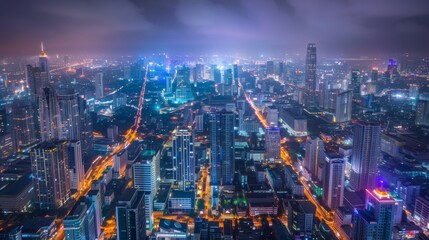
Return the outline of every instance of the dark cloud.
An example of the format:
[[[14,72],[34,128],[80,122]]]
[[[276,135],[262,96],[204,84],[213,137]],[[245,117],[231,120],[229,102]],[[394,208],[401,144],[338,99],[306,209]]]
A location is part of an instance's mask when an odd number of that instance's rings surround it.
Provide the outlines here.
[[[39,1],[5,0],[0,8],[0,28],[2,32],[0,39],[0,56],[36,54],[40,41],[45,41],[49,52],[60,53],[139,54],[162,51],[177,53],[261,54],[281,56],[286,53],[305,53],[306,42],[317,42],[321,55],[330,56],[338,55],[351,56],[399,54],[405,52],[423,55],[428,55],[429,49],[429,1],[423,0],[404,1],[400,0],[362,0],[358,1],[332,0],[319,1],[311,0],[160,0],[153,1],[133,0],[89,0],[59,1],[49,0]]]

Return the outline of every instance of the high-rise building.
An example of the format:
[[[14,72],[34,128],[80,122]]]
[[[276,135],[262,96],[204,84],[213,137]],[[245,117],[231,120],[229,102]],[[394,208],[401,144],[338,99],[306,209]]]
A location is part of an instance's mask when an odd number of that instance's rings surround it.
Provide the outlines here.
[[[352,95],[353,97],[352,91],[348,90],[350,91],[344,91],[337,94],[336,99],[335,118],[335,122],[340,122],[338,123],[344,122],[351,121],[352,109]]]
[[[310,42],[307,46],[306,62],[305,71],[305,81],[306,93],[306,97],[305,101],[307,106],[313,106],[315,105],[317,90],[317,61],[316,48],[316,44]]]
[[[95,230],[96,238],[100,238],[102,234],[101,226],[102,222],[102,199],[101,192],[98,190],[90,190],[87,195],[86,197],[93,205],[94,209],[94,213],[95,221],[94,219],[95,226]]]
[[[32,105],[23,101],[18,101],[13,104],[12,117],[12,123],[14,147],[16,150],[27,147],[36,141],[36,134],[34,120],[34,111]]]
[[[47,74],[47,78],[50,79],[49,76],[49,74],[50,70],[48,60],[48,56],[44,50],[44,46],[42,42],[41,45],[41,51],[39,57],[39,67],[41,71],[42,72]]]
[[[149,232],[152,230],[153,224],[153,219],[152,215],[153,209],[153,201],[159,187],[160,179],[160,155],[159,153],[148,159],[143,159],[133,164],[133,180],[134,188],[139,191],[144,192],[145,210],[145,219],[146,231]]]
[[[137,240],[142,240],[146,238],[145,229],[145,211],[144,196],[144,192],[140,192],[133,188],[127,188],[120,198],[116,206],[116,224],[117,240],[126,240],[130,239]]]
[[[95,83],[95,89],[96,93],[95,95],[97,99],[100,99],[104,97],[104,87],[103,74],[104,73],[100,72],[96,74]]]
[[[211,178],[211,185],[215,186],[232,184],[233,182],[235,168],[234,145],[235,131],[234,133],[235,114],[224,110],[220,112],[211,113],[210,118],[210,148],[211,168],[210,172]]]
[[[280,158],[280,128],[276,127],[269,127],[265,129],[265,147],[266,159],[271,162],[279,158]]]
[[[96,225],[96,221],[95,210],[93,202],[83,196],[78,201],[73,207],[69,213],[65,218],[63,222],[64,222],[65,240],[85,239],[97,239],[96,232],[97,234]]]
[[[271,106],[266,108],[266,115],[267,123],[271,126],[277,127],[279,123],[279,112],[277,108]]]
[[[415,121],[416,125],[427,126],[429,126],[429,93],[423,93],[419,95],[416,107],[416,117]]]
[[[89,106],[87,105],[87,101],[82,98],[78,97],[79,104],[78,105],[79,110],[80,122],[79,121],[80,129],[80,139],[82,143],[82,152],[83,156],[87,156],[87,155],[92,153],[93,145],[93,128],[91,115]]]
[[[232,69],[225,69],[224,72],[223,79],[223,83],[226,85],[232,85],[233,81],[233,74]]]
[[[68,166],[68,141],[57,141],[53,142],[44,142],[31,149],[31,160],[32,170],[34,177],[34,186],[36,194],[35,202],[41,209],[55,209],[64,205],[70,196],[70,184]]]
[[[297,201],[293,200],[288,202],[288,228],[291,233],[295,235],[306,235],[310,236],[313,230],[314,224],[314,219],[316,208],[311,202],[306,200],[301,200]]]
[[[58,94],[58,100],[60,112],[60,129],[62,138],[68,140],[76,140],[81,139],[80,121],[79,108],[79,97],[73,89],[62,89]]]
[[[337,209],[339,207],[343,206],[344,192],[344,184],[345,178],[344,180],[345,170],[345,160],[338,156],[332,154],[328,154],[324,168],[323,176],[323,200],[328,207],[333,210]]]
[[[392,231],[394,224],[394,218],[396,201],[386,192],[382,190],[378,189],[370,190],[366,189],[366,199],[365,210],[361,211],[355,211],[354,218],[353,230],[353,234],[356,238],[352,239],[392,239]]]
[[[193,132],[189,128],[183,127],[177,127],[172,134],[172,148],[173,166],[174,170],[173,175],[174,179],[178,182],[182,189],[186,191],[187,190],[194,189],[195,181],[195,166],[194,149],[194,145]]]
[[[357,122],[354,127],[353,134],[353,147],[351,159],[351,178],[350,180],[351,188],[356,191],[367,189],[374,189],[376,186],[377,165],[380,157],[381,131],[381,125],[362,122]]]
[[[357,97],[360,96],[360,89],[362,84],[361,77],[361,73],[359,69],[353,69],[351,73],[351,86],[353,90],[353,95]]]
[[[266,66],[267,64],[267,73],[268,75],[273,74],[274,74],[274,61],[267,61]]]
[[[49,85],[46,78],[42,78],[42,73],[39,67],[34,67],[31,65],[27,65],[26,68],[26,77],[27,83],[31,92],[33,96],[38,96],[41,92],[42,87]]]
[[[56,93],[53,88],[49,87],[44,87],[39,97],[39,122],[41,141],[49,141],[53,139],[63,139],[61,130],[60,125],[61,121],[58,101],[58,97]]]
[[[68,153],[68,165],[70,180],[70,188],[79,191],[83,189],[84,185],[84,180],[85,180],[83,163],[82,158],[81,142],[78,140],[71,140],[70,142],[69,140]]]
[[[317,180],[319,165],[323,165],[325,158],[325,150],[323,141],[320,138],[316,137],[309,137],[311,136],[307,137],[307,138],[305,154],[304,162],[304,166],[308,171],[311,175],[313,180]]]

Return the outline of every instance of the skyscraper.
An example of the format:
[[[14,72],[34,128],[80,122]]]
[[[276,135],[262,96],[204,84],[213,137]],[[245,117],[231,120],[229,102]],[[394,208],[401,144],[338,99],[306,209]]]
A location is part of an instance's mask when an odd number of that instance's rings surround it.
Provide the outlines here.
[[[316,137],[309,137],[311,136],[307,137],[307,138],[305,154],[304,163],[304,167],[308,170],[311,175],[313,180],[317,180],[318,178],[318,171],[319,165],[323,164],[323,163],[325,159],[325,150],[323,141],[320,138]]]
[[[280,128],[276,127],[269,127],[265,129],[265,145],[266,159],[269,161],[273,161],[276,159],[280,158]]]
[[[268,75],[273,74],[274,74],[274,61],[267,61],[266,66],[267,64],[267,73]]]
[[[70,196],[70,184],[68,166],[68,150],[67,148],[68,142],[64,141],[57,141],[53,142],[42,142],[31,150],[31,160],[32,170],[34,177],[34,185],[36,194],[35,203],[43,209],[55,209],[64,205]]]
[[[96,232],[97,234],[96,226],[95,217],[95,210],[93,202],[88,199],[84,197],[81,197],[71,210],[69,214],[65,217],[64,222],[65,240],[86,239],[97,239]]]
[[[379,161],[380,155],[381,131],[381,125],[361,122],[357,122],[354,127],[353,134],[353,150],[351,158],[351,178],[350,180],[351,188],[356,191],[367,189],[374,189],[376,186],[377,165]]]
[[[142,240],[146,238],[145,229],[145,215],[144,192],[140,192],[133,188],[128,188],[122,195],[119,200],[116,207],[116,224],[117,240],[126,240],[130,239],[137,240]]]
[[[90,112],[90,109],[87,104],[87,101],[82,98],[78,97],[78,104],[80,120],[79,124],[80,126],[80,139],[82,143],[82,154],[85,156],[91,153],[93,148],[93,129],[92,120]]]
[[[178,182],[182,189],[185,190],[193,189],[195,184],[195,169],[194,146],[194,142],[193,135],[192,131],[188,128],[184,127],[177,127],[172,134],[172,139],[173,143],[172,147],[173,155],[173,164],[174,170],[173,175],[174,179]]]
[[[316,48],[316,44],[310,42],[307,46],[306,62],[305,71],[305,76],[306,98],[306,106],[313,106],[315,105],[317,90],[317,76],[316,78],[317,70],[317,61]]]
[[[352,91],[350,90],[348,91],[339,92],[336,97],[335,118],[335,122],[340,122],[338,123],[344,122],[351,121],[352,109]]]
[[[30,104],[23,101],[18,101],[13,104],[12,117],[12,129],[14,145],[14,149],[24,148],[28,146],[36,141],[36,134],[34,120],[34,113],[33,108]]]
[[[83,189],[84,185],[84,180],[85,180],[83,163],[82,159],[81,142],[78,140],[73,140],[69,142],[68,151],[68,166],[70,178],[70,189],[74,189],[79,191]]]
[[[211,168],[210,172],[211,178],[211,185],[215,186],[232,184],[234,175],[235,168],[234,145],[235,131],[234,133],[235,114],[224,110],[220,112],[211,113],[210,118],[210,148]]]
[[[416,119],[415,121],[416,125],[429,126],[429,93],[424,93],[419,95],[416,107]]]
[[[225,69],[224,72],[223,79],[223,83],[226,85],[232,85],[233,81],[233,74],[232,69]]]
[[[53,88],[49,87],[42,88],[42,92],[39,97],[39,117],[40,135],[42,141],[49,141],[53,139],[63,139],[61,130],[60,125],[61,121],[59,108],[58,101],[58,97]]]
[[[354,218],[353,230],[353,234],[356,238],[352,239],[392,239],[392,229],[394,225],[394,221],[395,207],[396,201],[385,191],[378,189],[370,190],[366,189],[366,197],[365,210],[355,211]]]
[[[96,238],[100,238],[102,231],[101,232],[102,216],[102,205],[101,192],[98,190],[90,190],[87,195],[86,198],[93,204],[95,216],[94,224],[95,223]]]
[[[62,89],[58,95],[58,100],[60,111],[60,129],[62,138],[69,140],[76,140],[81,139],[80,121],[79,108],[79,101],[77,93],[72,89]]]
[[[104,73],[100,72],[96,74],[95,83],[96,94],[95,95],[97,99],[100,99],[104,97],[104,89],[103,74]]]
[[[323,175],[324,175],[323,180],[323,200],[328,207],[333,210],[337,209],[338,207],[343,206],[344,190],[344,184],[345,178],[344,180],[345,170],[345,160],[338,156],[332,154],[328,154],[325,165]]]

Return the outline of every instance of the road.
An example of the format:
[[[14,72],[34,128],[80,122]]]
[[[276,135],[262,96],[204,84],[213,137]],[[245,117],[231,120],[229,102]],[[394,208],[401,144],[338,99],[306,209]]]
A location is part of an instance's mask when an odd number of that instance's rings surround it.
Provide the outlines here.
[[[116,148],[109,154],[101,158],[97,158],[92,164],[88,171],[88,172],[92,174],[86,174],[85,177],[84,186],[82,190],[74,194],[73,198],[78,199],[83,196],[86,196],[91,189],[91,185],[93,181],[99,179],[102,175],[106,168],[113,165],[114,156],[121,151],[129,146],[133,141],[137,139],[137,135],[141,120],[143,105],[144,107],[144,98],[146,86],[147,78],[147,70],[144,78],[140,96],[138,108],[134,124],[130,127],[126,133],[122,142],[116,146]],[[116,223],[113,218],[113,221],[106,221],[107,225],[104,227],[107,229],[115,229]],[[57,234],[57,237],[54,239],[63,239],[64,234]],[[63,228],[63,224],[61,222],[60,228],[64,229]]]
[[[327,211],[312,195],[308,186],[307,181],[303,181],[303,179],[299,179],[301,183],[304,187],[304,193],[308,200],[314,204],[316,208],[316,215],[320,220],[325,222],[334,233],[340,238],[339,234],[334,228],[334,221],[333,223],[334,215],[334,211]],[[258,118],[261,123],[265,128],[269,126],[267,121],[265,117],[261,112],[259,108],[255,105],[249,94],[245,92],[245,97],[250,106],[254,109],[255,114]],[[290,165],[299,175],[299,172],[295,169],[288,152],[286,147],[281,143],[281,157],[283,160],[285,165]],[[239,82],[240,87],[242,87],[241,82]]]

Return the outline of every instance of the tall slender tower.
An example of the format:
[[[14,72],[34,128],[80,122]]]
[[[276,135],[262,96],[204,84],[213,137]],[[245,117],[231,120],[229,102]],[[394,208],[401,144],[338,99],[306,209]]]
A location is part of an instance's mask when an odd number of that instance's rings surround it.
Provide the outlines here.
[[[233,112],[223,110],[220,112],[212,113],[210,117],[210,146],[211,168],[210,172],[211,176],[211,185],[216,186],[232,184],[234,176],[235,167],[234,148],[234,136],[235,138],[234,128],[235,116]]]
[[[58,102],[58,97],[53,88],[49,87],[42,88],[42,92],[39,98],[39,118],[41,141],[49,141],[53,139],[63,139],[61,130],[60,125],[61,120],[60,117],[60,112]]]
[[[327,155],[324,169],[323,188],[323,200],[327,206],[333,210],[337,209],[338,207],[343,206],[344,190],[345,161],[341,157],[330,154]]]
[[[191,130],[185,127],[177,127],[173,132],[172,136],[173,142],[172,150],[173,152],[173,165],[174,169],[173,176],[176,181],[179,182],[183,190],[189,190],[194,188],[195,180],[195,168],[194,147],[194,143],[193,134]]]
[[[41,53],[40,51],[38,66],[41,72],[42,82],[45,83],[49,83],[50,81],[50,71],[48,59],[48,56],[44,50],[44,46],[42,41],[41,46]],[[45,87],[43,85],[39,87]]]
[[[307,46],[306,62],[305,71],[305,76],[306,98],[306,106],[315,106],[317,99],[317,80],[316,76],[317,72],[317,65],[316,44],[314,43],[309,43]]]
[[[353,134],[353,150],[351,158],[351,188],[356,191],[367,189],[373,190],[376,186],[377,165],[379,161],[380,155],[381,133],[381,127],[377,124],[359,122],[355,124]]]
[[[60,128],[61,134],[64,139],[71,140],[80,140],[81,136],[79,108],[79,97],[73,89],[64,89],[60,91],[59,90],[58,99],[60,111]]]

